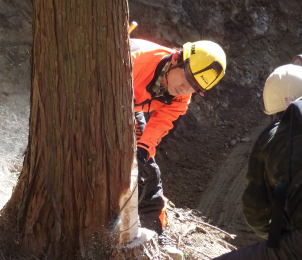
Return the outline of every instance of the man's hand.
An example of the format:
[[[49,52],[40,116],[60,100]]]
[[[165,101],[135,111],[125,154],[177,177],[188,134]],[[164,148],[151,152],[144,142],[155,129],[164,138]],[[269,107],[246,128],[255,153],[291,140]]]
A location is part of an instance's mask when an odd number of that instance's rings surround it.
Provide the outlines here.
[[[148,157],[148,153],[146,149],[145,151],[145,149],[141,147],[137,147],[137,158],[141,163],[146,164],[146,161]]]
[[[149,171],[151,170],[147,167],[146,160],[148,156],[148,153],[144,148],[138,147],[137,150],[138,171],[138,186],[139,184],[138,193],[138,203],[140,203],[144,197],[145,196],[146,188],[145,188],[148,183],[152,180],[152,172]]]
[[[147,166],[146,161],[148,154],[148,153],[144,148],[138,147],[137,150],[138,169],[138,184],[141,186],[145,186],[152,178],[152,174]]]

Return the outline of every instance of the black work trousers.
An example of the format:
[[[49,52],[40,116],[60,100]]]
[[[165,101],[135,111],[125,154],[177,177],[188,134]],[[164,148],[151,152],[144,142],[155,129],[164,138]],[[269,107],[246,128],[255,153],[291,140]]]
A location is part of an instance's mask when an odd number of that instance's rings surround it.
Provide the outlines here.
[[[272,249],[266,247],[266,241],[260,242],[228,253],[213,259],[214,260],[302,260],[302,229],[297,229],[287,233],[282,237],[280,249]]]
[[[159,234],[161,234],[162,230],[162,224],[159,218],[164,207],[165,202],[164,201],[160,169],[156,163],[155,159],[152,156],[145,164],[152,176],[149,182],[143,186],[138,184],[138,190],[140,201],[138,207],[138,212],[140,220],[141,226],[149,229],[153,230]],[[143,112],[135,112],[136,130],[136,136],[138,140],[139,140],[144,130],[146,123],[145,117]]]

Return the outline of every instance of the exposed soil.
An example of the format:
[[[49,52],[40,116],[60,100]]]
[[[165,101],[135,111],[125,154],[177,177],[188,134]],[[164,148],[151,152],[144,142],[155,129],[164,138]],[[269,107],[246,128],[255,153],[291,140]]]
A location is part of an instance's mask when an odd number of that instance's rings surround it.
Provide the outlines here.
[[[16,183],[18,174],[22,166],[22,156],[26,148],[28,136],[29,106],[30,72],[30,57],[32,37],[31,32],[31,16],[32,10],[31,5],[31,1],[6,1],[0,0],[0,137],[0,209],[11,196],[12,188]]]

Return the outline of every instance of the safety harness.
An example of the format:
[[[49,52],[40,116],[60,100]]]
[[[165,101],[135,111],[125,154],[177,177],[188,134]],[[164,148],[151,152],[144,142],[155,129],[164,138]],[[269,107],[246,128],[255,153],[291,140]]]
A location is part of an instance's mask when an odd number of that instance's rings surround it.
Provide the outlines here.
[[[140,106],[144,107],[144,105],[148,104],[148,114],[152,100],[156,100],[162,103],[169,105],[172,103],[174,96],[170,95],[168,91],[167,87],[160,86],[160,82],[163,76],[172,55],[167,55],[161,60],[157,66],[153,77],[149,84],[146,87],[147,92],[151,94],[151,99],[147,99],[144,101],[138,104],[135,103],[135,106]]]
[[[292,144],[293,122],[294,117],[300,123],[302,127],[302,98],[301,98],[291,103],[285,111],[281,119],[280,124],[283,122],[290,121],[290,134],[289,153],[288,174],[287,181],[283,182],[275,187],[274,194],[274,204],[272,212],[270,227],[268,240],[266,246],[270,248],[276,249],[280,248],[280,244],[283,224],[284,218],[286,215],[286,211],[287,191],[290,186],[291,182],[291,166]],[[295,189],[299,189],[302,183],[301,181],[295,185]]]

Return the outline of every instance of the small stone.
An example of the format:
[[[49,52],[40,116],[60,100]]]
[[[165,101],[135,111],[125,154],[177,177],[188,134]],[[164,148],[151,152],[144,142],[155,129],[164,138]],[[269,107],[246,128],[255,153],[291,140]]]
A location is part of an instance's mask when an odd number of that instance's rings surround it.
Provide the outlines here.
[[[249,142],[251,139],[249,137],[245,137],[240,140],[243,142]]]
[[[168,255],[174,260],[183,260],[183,252],[174,247],[170,245],[165,245],[163,248]]]
[[[232,140],[231,143],[232,147],[233,146],[238,142],[236,140]]]

